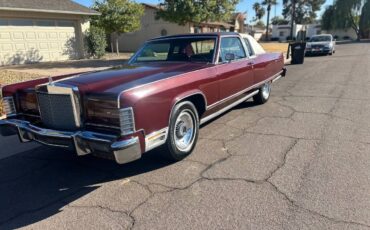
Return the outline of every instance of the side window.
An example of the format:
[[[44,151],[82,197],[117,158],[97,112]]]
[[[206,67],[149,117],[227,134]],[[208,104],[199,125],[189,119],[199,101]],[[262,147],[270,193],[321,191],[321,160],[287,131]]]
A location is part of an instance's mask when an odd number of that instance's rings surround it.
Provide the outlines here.
[[[168,43],[152,43],[154,44],[150,44],[144,47],[140,54],[140,56],[138,56],[136,60],[140,62],[149,61],[162,61],[167,59],[168,54],[170,46],[170,44]]]
[[[255,54],[250,42],[249,41],[247,38],[244,38],[245,43],[248,50],[249,57],[250,56],[254,56]]]
[[[239,38],[235,37],[225,37],[221,39],[220,56],[220,62],[224,62],[226,60],[225,58],[226,54],[228,54],[230,53],[235,55],[235,59],[241,59],[246,57],[245,51],[243,46]]]

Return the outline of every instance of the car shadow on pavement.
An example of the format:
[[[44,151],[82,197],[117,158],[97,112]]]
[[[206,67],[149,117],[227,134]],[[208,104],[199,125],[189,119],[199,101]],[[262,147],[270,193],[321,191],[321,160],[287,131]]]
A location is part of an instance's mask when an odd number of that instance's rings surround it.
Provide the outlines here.
[[[0,229],[12,229],[24,227],[50,217],[62,211],[63,207],[101,187],[103,183],[127,178],[155,170],[170,165],[171,163],[158,156],[158,152],[154,151],[146,153],[140,160],[123,165],[119,165],[112,161],[94,157],[93,156],[79,157],[72,153],[64,150],[50,148],[42,146],[32,150],[28,151],[0,160]]]
[[[63,207],[77,200],[99,188],[105,183],[117,180],[123,180],[127,178],[156,170],[170,165],[174,163],[160,156],[160,150],[153,150],[144,154],[141,159],[124,165],[120,165],[111,160],[107,160],[91,156],[77,157],[74,153],[63,150],[41,146],[29,151],[25,151],[13,156],[0,160],[0,229],[12,229],[24,227],[51,217],[56,214],[62,211]],[[213,119],[213,121],[230,112],[236,110],[253,107],[256,105],[251,101],[247,101]],[[211,121],[201,126],[207,126]]]

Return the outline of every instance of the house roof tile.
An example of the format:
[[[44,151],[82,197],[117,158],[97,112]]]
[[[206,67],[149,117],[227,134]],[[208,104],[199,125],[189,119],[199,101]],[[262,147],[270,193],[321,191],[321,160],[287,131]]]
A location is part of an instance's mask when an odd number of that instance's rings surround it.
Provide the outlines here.
[[[99,15],[99,13],[86,7],[74,2],[70,0],[46,0],[48,1],[42,0],[0,0],[0,10],[28,11],[35,12],[61,13],[69,14],[92,15]]]

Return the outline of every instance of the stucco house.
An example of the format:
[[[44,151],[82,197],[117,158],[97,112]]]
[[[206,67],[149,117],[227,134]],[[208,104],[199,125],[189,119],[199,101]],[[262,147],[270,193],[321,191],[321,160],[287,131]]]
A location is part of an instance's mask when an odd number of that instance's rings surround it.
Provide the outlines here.
[[[88,28],[89,24],[87,18],[92,15],[98,15],[100,14],[88,8],[69,0],[0,0],[0,65],[18,64],[48,61],[56,61],[72,59],[77,59],[83,57],[83,32]]]
[[[298,39],[306,37],[306,38],[310,38],[315,35],[322,34],[332,34],[335,38],[340,39],[356,39],[357,36],[353,29],[342,29],[327,31],[322,30],[322,28],[320,22],[316,22],[316,23],[304,25],[298,24],[294,24],[293,31],[293,36]],[[286,41],[290,35],[290,28],[291,28],[290,24],[286,25],[274,25],[272,29],[272,38],[281,41]]]
[[[175,23],[165,21],[161,19],[156,20],[156,13],[159,9],[159,6],[155,5],[147,4],[143,3],[144,9],[144,14],[141,19],[141,29],[135,32],[123,34],[119,37],[119,50],[126,52],[133,52],[137,50],[145,41],[152,38],[161,36],[178,34],[191,33],[199,33],[212,32],[227,31],[244,32],[244,25],[245,15],[242,13],[234,13],[230,21],[231,22],[204,22],[199,24],[189,23],[183,25],[179,25]]]

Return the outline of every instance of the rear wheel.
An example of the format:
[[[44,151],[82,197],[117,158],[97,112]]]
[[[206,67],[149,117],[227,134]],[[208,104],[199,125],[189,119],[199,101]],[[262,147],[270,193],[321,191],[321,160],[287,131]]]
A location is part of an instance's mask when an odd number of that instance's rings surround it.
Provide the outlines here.
[[[191,102],[186,101],[176,105],[171,115],[168,133],[168,137],[165,145],[164,146],[164,155],[171,160],[178,161],[183,159],[190,154],[193,150],[196,144],[198,138],[199,128],[199,119],[197,111],[195,107]]]
[[[257,104],[262,104],[266,103],[269,99],[271,91],[271,82],[266,82],[259,90],[258,94],[257,94],[254,96],[253,97],[254,102]]]

